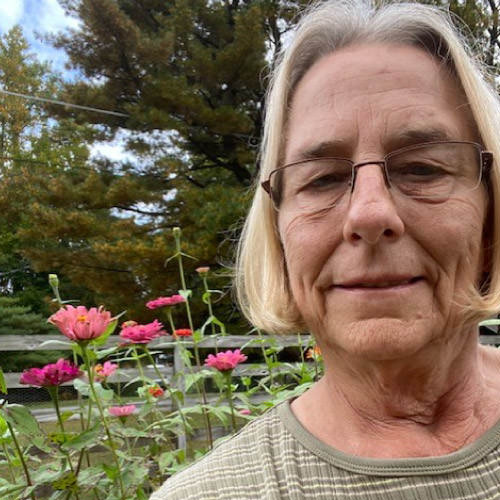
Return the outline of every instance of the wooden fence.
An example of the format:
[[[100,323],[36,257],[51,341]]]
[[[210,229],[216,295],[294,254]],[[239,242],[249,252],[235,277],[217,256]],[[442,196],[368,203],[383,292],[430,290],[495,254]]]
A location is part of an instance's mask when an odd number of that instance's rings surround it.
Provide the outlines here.
[[[229,335],[225,336],[207,336],[197,345],[201,351],[212,352],[216,349],[254,349],[274,347],[298,349],[299,340],[303,349],[312,343],[310,335],[265,336],[259,337],[255,335]],[[0,338],[0,351],[37,351],[70,350],[70,346],[65,346],[58,343],[46,342],[67,340],[60,335],[31,335],[27,336],[5,335]],[[158,366],[164,378],[171,378],[174,374],[185,370],[181,359],[180,350],[174,338],[170,336],[164,336],[153,341],[148,345],[151,351],[163,353],[164,362],[159,361]],[[247,363],[237,366],[234,372],[235,377],[248,376],[256,377],[268,375],[267,367],[263,362],[257,363]],[[120,383],[127,383],[140,375],[136,367],[122,367],[109,377],[108,382],[113,384]],[[37,390],[19,383],[21,373],[5,373],[6,384],[8,389],[28,391]],[[500,335],[490,334],[480,336],[480,343],[490,345],[500,345]],[[145,363],[143,368],[145,376],[159,383],[159,378],[152,366]],[[118,335],[112,335],[103,348],[116,346],[122,341]],[[194,343],[190,340],[181,340],[182,344],[187,348],[192,348]],[[72,381],[62,385],[72,386]]]

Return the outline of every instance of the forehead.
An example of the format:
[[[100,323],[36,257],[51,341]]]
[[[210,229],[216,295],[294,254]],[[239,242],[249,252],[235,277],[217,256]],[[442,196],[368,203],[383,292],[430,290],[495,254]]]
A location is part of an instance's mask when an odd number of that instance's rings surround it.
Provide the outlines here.
[[[458,140],[475,140],[474,128],[467,103],[462,91],[447,69],[441,67],[438,61],[419,48],[409,46],[381,44],[349,47],[323,57],[309,69],[296,87],[289,111],[285,152],[285,161],[289,162],[310,155],[321,143],[332,149],[327,153],[354,156],[359,152],[371,152],[379,154],[416,142],[423,142],[422,138],[429,140],[453,139]]]

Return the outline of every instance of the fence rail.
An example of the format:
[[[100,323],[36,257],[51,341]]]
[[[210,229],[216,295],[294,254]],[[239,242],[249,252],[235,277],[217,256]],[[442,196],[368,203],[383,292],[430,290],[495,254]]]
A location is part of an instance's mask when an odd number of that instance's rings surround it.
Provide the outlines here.
[[[206,336],[198,345],[199,349],[262,347],[278,346],[283,348],[298,346],[299,339],[297,335],[276,336],[238,335],[228,335],[224,336]],[[59,335],[36,335],[26,336],[6,335],[1,337],[0,351],[28,351],[71,350],[71,343],[65,340]],[[169,377],[175,374],[182,365],[177,345],[180,341],[186,348],[194,347],[193,340],[185,340],[179,341],[169,335],[153,340],[148,346],[151,350],[156,351],[171,352],[174,363],[159,365],[163,377]],[[234,372],[235,376],[262,376],[267,374],[266,364],[258,363],[237,366]],[[109,383],[127,383],[139,375],[137,368],[122,368],[109,378]],[[19,383],[21,373],[5,373],[6,384],[8,389],[29,389],[28,387]],[[480,342],[485,345],[500,345],[500,335],[480,335]],[[152,366],[145,365],[143,370],[146,377],[155,381],[160,381]],[[111,335],[104,347],[114,347],[122,343],[122,339],[117,335]],[[300,336],[300,341],[303,348],[310,344],[312,336],[304,334]],[[72,386],[72,382],[68,382],[62,385]]]

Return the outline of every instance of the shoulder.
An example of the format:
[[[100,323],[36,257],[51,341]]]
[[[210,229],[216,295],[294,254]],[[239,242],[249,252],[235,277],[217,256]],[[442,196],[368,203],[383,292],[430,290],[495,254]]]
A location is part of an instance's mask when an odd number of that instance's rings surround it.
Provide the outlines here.
[[[187,498],[191,500],[248,499],[260,498],[255,488],[259,485],[265,484],[266,472],[265,463],[274,464],[273,456],[277,453],[276,447],[281,446],[283,435],[286,431],[275,408],[272,408],[263,415],[248,424],[235,435],[219,444],[210,452],[196,462],[167,480],[159,490],[153,494],[150,500],[183,500]]]

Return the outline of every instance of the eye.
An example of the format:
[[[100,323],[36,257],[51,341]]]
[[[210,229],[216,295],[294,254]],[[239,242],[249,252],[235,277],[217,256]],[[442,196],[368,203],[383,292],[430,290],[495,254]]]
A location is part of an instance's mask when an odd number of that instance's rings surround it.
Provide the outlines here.
[[[420,163],[414,163],[402,165],[390,169],[390,175],[396,176],[407,180],[424,181],[428,181],[438,179],[443,177],[449,175],[449,172],[443,168],[437,165],[428,163]]]
[[[332,173],[326,174],[319,176],[314,179],[310,180],[305,187],[307,189],[325,189],[333,187],[337,187],[339,184],[344,185],[350,182],[350,178],[351,176],[345,173],[339,172],[337,173]]]

